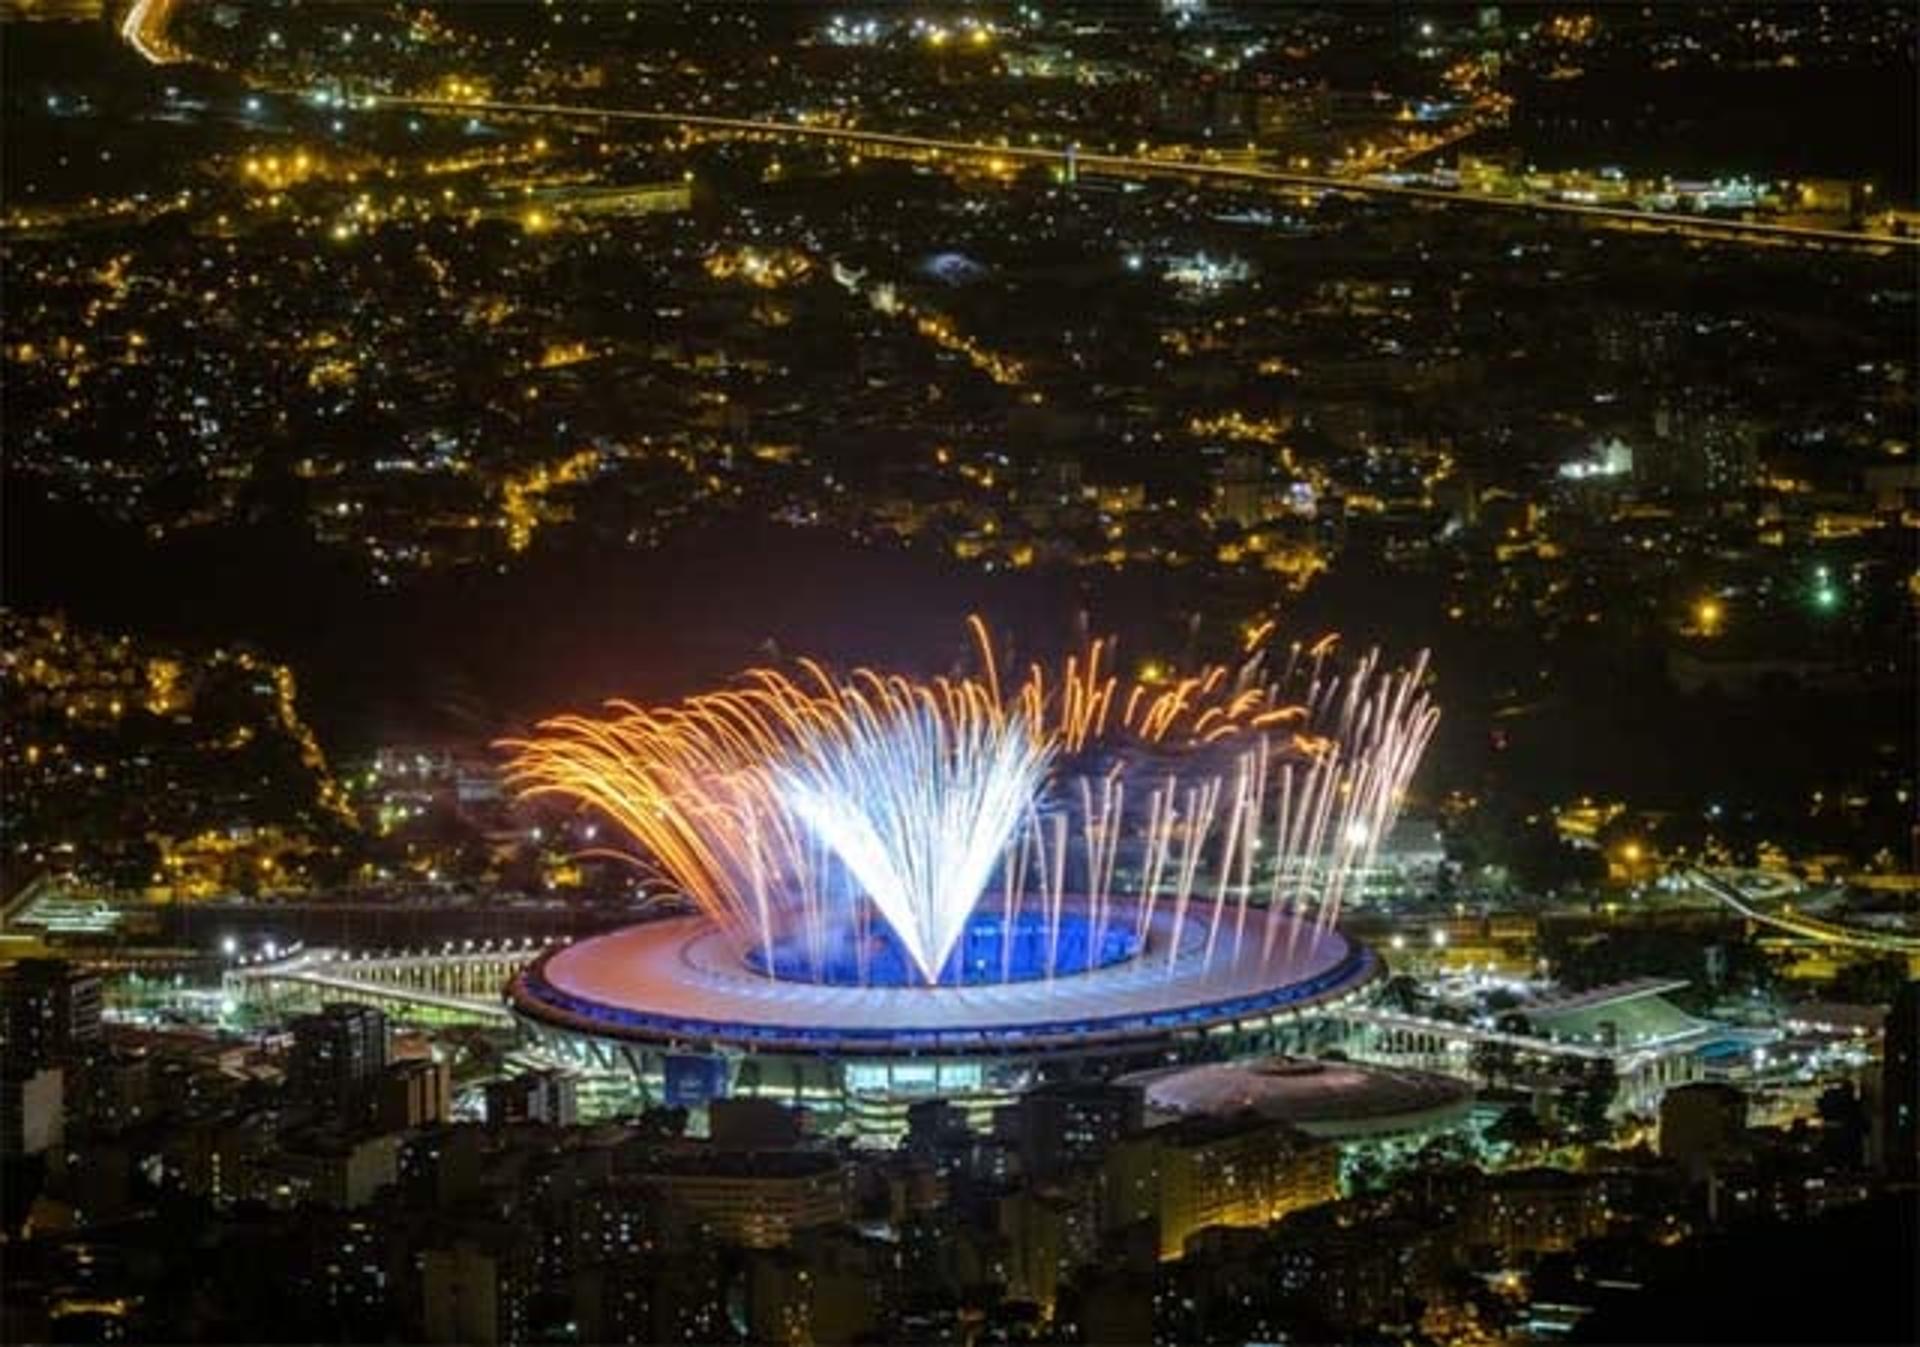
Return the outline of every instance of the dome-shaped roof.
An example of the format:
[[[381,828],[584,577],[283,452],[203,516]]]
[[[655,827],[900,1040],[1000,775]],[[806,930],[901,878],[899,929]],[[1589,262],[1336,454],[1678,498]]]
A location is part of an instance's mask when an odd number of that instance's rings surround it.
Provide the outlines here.
[[[1225,1115],[1249,1110],[1290,1123],[1316,1135],[1339,1137],[1417,1129],[1462,1116],[1474,1097],[1470,1084],[1452,1078],[1430,1073],[1365,1065],[1346,1061],[1271,1058],[1236,1064],[1208,1064],[1139,1076],[1150,1109],[1181,1115]]]

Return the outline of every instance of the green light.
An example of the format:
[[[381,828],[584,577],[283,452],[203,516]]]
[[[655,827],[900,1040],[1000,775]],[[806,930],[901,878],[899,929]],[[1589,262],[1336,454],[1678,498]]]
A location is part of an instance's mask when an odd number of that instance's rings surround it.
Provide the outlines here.
[[[1823,583],[1815,592],[1814,597],[1817,606],[1823,610],[1830,610],[1837,606],[1839,596],[1837,592],[1831,585]]]

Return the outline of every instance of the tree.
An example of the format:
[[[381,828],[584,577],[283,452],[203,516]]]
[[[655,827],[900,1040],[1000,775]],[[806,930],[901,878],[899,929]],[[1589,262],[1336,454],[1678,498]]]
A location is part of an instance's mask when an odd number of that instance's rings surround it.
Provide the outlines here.
[[[161,852],[156,844],[146,838],[136,838],[128,841],[114,852],[103,866],[104,878],[111,887],[125,891],[140,891],[155,883],[156,877],[161,870]]]
[[[1414,1168],[1429,1171],[1455,1169],[1472,1165],[1474,1161],[1473,1150],[1468,1140],[1457,1132],[1449,1132],[1433,1138],[1424,1144],[1414,1158]]]
[[[1574,847],[1563,840],[1549,826],[1535,825],[1524,828],[1512,842],[1510,850],[1510,868],[1521,887],[1532,893],[1555,893],[1562,889],[1589,886],[1604,880],[1607,872],[1605,858],[1596,850]]]
[[[1374,1151],[1368,1150],[1357,1153],[1347,1166],[1345,1176],[1348,1191],[1357,1195],[1386,1191],[1390,1176],[1386,1165]]]
[[[1495,1022],[1497,1030],[1502,1033],[1522,1037],[1534,1036],[1535,1031],[1532,1023],[1525,1014],[1516,1009],[1508,1009],[1498,1015]]]
[[[1508,988],[1500,987],[1488,993],[1483,1002],[1486,1009],[1493,1012],[1503,1012],[1515,1010],[1521,1005],[1521,998]]]
[[[1855,1005],[1889,1005],[1907,977],[1906,961],[1898,956],[1889,956],[1851,963],[1838,970],[1831,982],[1829,993],[1835,1000]]]
[[[1611,1059],[1602,1057],[1590,1060],[1574,1088],[1573,1117],[1584,1140],[1595,1141],[1604,1140],[1611,1132],[1608,1114],[1618,1092],[1618,1076]]]
[[[1527,1152],[1543,1149],[1552,1139],[1552,1133],[1530,1108],[1524,1105],[1516,1105],[1509,1108],[1485,1130],[1485,1138],[1490,1142],[1507,1146],[1516,1151]]]
[[[1868,1116],[1860,1097],[1851,1085],[1841,1082],[1830,1087],[1819,1096],[1817,1106],[1821,1127],[1820,1149],[1830,1162],[1847,1169],[1858,1168],[1864,1160],[1870,1127]]]
[[[1509,1043],[1493,1040],[1484,1040],[1474,1043],[1470,1058],[1473,1069],[1489,1087],[1511,1076],[1517,1062],[1517,1050]]]
[[[1417,980],[1410,975],[1398,974],[1388,979],[1381,989],[1380,1004],[1385,1008],[1401,1013],[1412,1013],[1418,1006],[1422,998]]]

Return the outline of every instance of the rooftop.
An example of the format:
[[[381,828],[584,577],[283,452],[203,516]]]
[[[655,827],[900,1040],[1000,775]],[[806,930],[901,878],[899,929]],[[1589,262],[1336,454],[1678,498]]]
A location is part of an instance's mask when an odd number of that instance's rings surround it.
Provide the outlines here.
[[[1666,1042],[1705,1032],[1712,1026],[1675,1006],[1661,994],[1687,985],[1684,981],[1651,978],[1595,989],[1577,996],[1521,1008],[1520,1012],[1536,1029],[1550,1039],[1566,1042],[1610,1042],[1627,1047]]]
[[[1473,1096],[1469,1084],[1437,1074],[1344,1062],[1275,1058],[1240,1064],[1211,1064],[1129,1077],[1145,1088],[1150,1108],[1187,1117],[1251,1112],[1288,1123],[1319,1136],[1339,1137],[1423,1126],[1465,1111]]]

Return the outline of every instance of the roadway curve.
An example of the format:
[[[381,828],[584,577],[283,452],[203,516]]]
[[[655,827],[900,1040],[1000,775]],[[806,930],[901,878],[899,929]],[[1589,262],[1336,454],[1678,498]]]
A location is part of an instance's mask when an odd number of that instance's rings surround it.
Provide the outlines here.
[[[1920,937],[1896,935],[1843,926],[1786,908],[1770,911],[1730,882],[1705,870],[1694,868],[1688,874],[1695,882],[1731,909],[1750,919],[1816,942],[1849,946],[1920,958]]]
[[[178,0],[134,0],[123,19],[119,29],[121,37],[146,61],[155,65],[171,64],[183,59],[179,51],[168,43],[165,32],[173,17]]]

